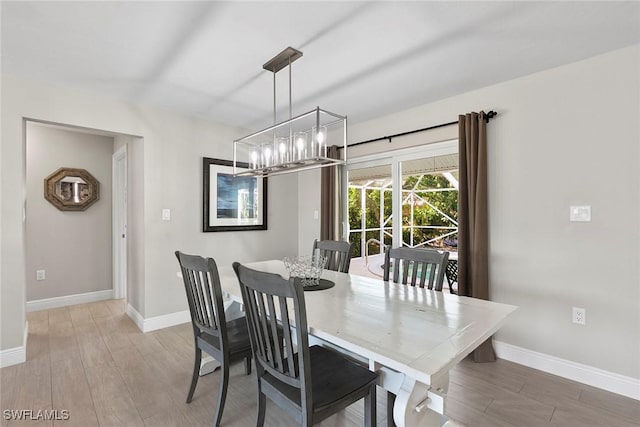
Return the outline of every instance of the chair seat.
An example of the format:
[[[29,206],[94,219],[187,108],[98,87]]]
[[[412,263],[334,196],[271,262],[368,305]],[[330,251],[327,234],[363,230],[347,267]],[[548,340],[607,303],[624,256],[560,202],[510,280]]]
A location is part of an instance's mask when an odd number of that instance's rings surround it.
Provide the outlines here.
[[[246,319],[244,316],[230,321],[226,323],[229,346],[229,353],[236,353],[246,351],[250,351],[251,347],[249,339],[249,334]],[[220,343],[218,338],[204,332],[202,332],[200,336],[201,339],[218,350],[220,349]]]
[[[313,412],[319,412],[348,395],[353,395],[355,390],[362,390],[362,397],[367,394],[369,386],[377,381],[377,374],[360,365],[347,359],[335,351],[319,346],[313,346],[309,348],[311,364],[312,392],[313,400]],[[300,406],[300,390],[282,382],[266,372],[263,379],[289,400]]]

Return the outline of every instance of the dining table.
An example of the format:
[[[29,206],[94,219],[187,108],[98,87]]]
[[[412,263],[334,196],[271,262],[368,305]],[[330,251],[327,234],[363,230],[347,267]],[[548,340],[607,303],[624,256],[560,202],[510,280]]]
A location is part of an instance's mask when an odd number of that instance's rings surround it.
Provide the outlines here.
[[[328,289],[304,292],[307,315],[310,344],[320,344],[337,350],[368,367],[379,374],[379,386],[396,395],[392,418],[398,426],[439,426],[446,422],[444,415],[450,370],[478,346],[493,335],[505,322],[517,306],[456,295],[384,281],[379,279],[325,270],[320,278],[335,284]],[[231,266],[224,266],[219,269],[222,290],[226,298],[242,303],[241,292],[237,278]],[[290,277],[283,262],[278,259],[244,264],[251,269],[279,274],[285,278]]]

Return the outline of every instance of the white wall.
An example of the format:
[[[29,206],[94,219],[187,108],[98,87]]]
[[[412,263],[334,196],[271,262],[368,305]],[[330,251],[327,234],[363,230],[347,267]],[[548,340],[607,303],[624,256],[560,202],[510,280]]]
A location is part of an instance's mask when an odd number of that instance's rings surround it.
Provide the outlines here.
[[[299,227],[298,236],[298,255],[310,255],[312,251],[313,241],[320,238],[320,220],[319,218],[321,209],[320,186],[320,181],[321,173],[320,169],[311,169],[313,170],[303,171],[298,174],[298,199],[299,203],[298,214]],[[318,218],[315,218],[315,212],[318,212]]]
[[[636,45],[589,59],[351,126],[348,141],[354,142],[455,120],[460,113],[493,109],[500,114],[488,125],[489,159],[490,261],[491,299],[517,305],[519,309],[497,335],[498,340],[517,346],[638,379],[640,375],[640,86],[640,46]],[[569,223],[569,205],[592,205],[592,223]],[[570,323],[572,306],[586,307],[586,327]],[[301,214],[301,231],[316,226]],[[305,182],[311,188],[318,184]]]
[[[26,153],[27,180],[26,257],[27,301],[72,295],[112,289],[111,179],[113,138],[47,127],[29,121],[27,125]],[[45,199],[43,193],[44,179],[61,167],[84,168],[100,183],[100,199],[84,211],[74,212],[59,210]],[[36,270],[46,270],[46,280],[36,282]]]
[[[103,97],[99,97],[37,81],[26,80],[16,76],[2,74],[1,115],[2,124],[1,135],[2,244],[0,322],[0,350],[22,346],[25,320],[25,237],[22,210],[25,199],[25,153],[23,117],[144,137],[142,160],[143,212],[144,242],[140,259],[136,260],[143,272],[144,302],[140,312],[146,317],[154,317],[187,309],[184,291],[176,276],[178,268],[173,252],[178,249],[188,252],[204,254],[216,258],[221,266],[229,266],[232,261],[248,261],[282,257],[298,252],[297,180],[290,176],[275,177],[269,181],[269,230],[231,233],[201,233],[202,156],[232,159],[232,141],[246,133],[241,130],[156,109],[134,106]],[[172,209],[172,221],[161,221],[162,208]]]

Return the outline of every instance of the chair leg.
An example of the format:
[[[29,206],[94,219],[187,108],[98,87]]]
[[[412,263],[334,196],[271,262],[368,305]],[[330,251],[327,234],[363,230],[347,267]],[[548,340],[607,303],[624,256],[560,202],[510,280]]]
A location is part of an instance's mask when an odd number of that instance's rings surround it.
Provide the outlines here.
[[[365,419],[365,427],[375,427],[377,422],[376,419],[376,405],[377,407],[376,398],[376,384],[373,384],[370,388],[369,392],[365,398],[365,407],[364,411]]]
[[[396,427],[396,425],[393,418],[393,408],[395,403],[396,395],[390,392],[387,392],[387,426],[390,427]]]
[[[223,357],[221,361],[221,376],[220,381],[218,401],[216,411],[214,417],[214,421],[213,426],[218,427],[220,424],[225,404],[228,386],[229,378],[229,370],[228,361]]]
[[[251,362],[252,364],[252,358],[253,357],[249,356],[245,358],[245,371],[246,375],[250,375],[252,371]]]
[[[260,390],[258,386],[258,409],[257,416],[256,427],[263,427],[265,419],[266,403],[266,397]]]
[[[201,356],[202,352],[201,349],[196,347],[195,351],[194,366],[191,383],[187,398],[186,403],[190,403],[194,394],[197,383],[199,376],[201,361]]]

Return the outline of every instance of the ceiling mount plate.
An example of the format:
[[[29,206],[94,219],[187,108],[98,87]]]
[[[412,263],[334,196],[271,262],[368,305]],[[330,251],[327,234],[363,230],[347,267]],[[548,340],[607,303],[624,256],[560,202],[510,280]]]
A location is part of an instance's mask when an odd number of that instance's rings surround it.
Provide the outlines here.
[[[291,47],[288,47],[285,49],[263,65],[264,69],[271,72],[276,73],[296,60],[303,56],[303,53],[300,51]]]

